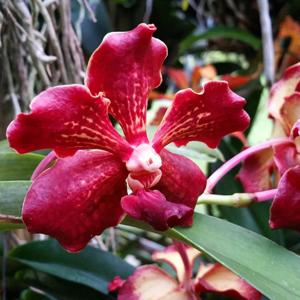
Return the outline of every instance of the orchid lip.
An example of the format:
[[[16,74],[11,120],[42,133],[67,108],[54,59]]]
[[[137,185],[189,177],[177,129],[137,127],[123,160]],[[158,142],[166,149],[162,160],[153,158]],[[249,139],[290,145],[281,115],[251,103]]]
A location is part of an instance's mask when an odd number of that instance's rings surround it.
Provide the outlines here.
[[[161,159],[158,153],[153,149],[151,145],[143,143],[143,144],[138,145],[134,150],[126,164],[127,170],[131,173],[138,173],[146,171],[147,172],[155,172],[161,167],[162,163]]]
[[[153,172],[149,172],[131,173],[128,175],[127,180],[128,184],[132,191],[136,192],[137,191],[142,189],[146,189],[150,188],[154,186],[160,181],[162,174],[161,170],[157,168],[157,170]]]

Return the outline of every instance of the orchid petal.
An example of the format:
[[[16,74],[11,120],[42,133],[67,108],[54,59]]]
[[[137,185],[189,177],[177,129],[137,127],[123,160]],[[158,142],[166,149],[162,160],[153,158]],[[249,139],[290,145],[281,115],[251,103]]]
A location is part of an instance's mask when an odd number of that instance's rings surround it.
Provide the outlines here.
[[[153,146],[158,153],[163,147],[172,142],[186,143],[189,141],[200,141],[205,142],[208,146],[213,148],[217,146],[222,138],[226,135],[233,132],[245,130],[249,124],[249,117],[243,109],[245,103],[244,99],[232,92],[229,88],[227,83],[222,81],[212,81],[205,84],[201,93],[196,93],[190,89],[183,90],[177,93],[175,98],[168,110],[159,128],[155,134],[153,141]]]
[[[244,191],[249,193],[271,189],[272,187],[272,182],[271,177],[273,169],[273,151],[272,146],[266,149],[252,155],[245,160],[236,178],[242,183]]]
[[[160,153],[162,161],[162,166],[161,168],[162,176],[157,185],[152,188],[159,190],[168,200],[175,203],[182,204],[193,209],[194,210],[198,197],[202,194],[206,186],[206,177],[195,163],[189,159],[181,155],[175,154],[163,149]],[[181,225],[192,225],[192,215],[190,219],[185,219],[185,223],[181,223]]]
[[[136,219],[144,221],[148,223],[156,230],[162,231],[166,230],[171,227],[178,225],[185,225],[187,221],[191,219],[193,214],[193,209],[187,206],[187,205],[175,203],[171,200],[167,200],[165,196],[160,192],[156,190],[144,190],[142,189],[130,195],[126,196],[122,198],[121,203],[122,207],[127,214]]]
[[[285,98],[285,100],[281,108],[280,112],[281,116],[282,124],[285,130],[286,136],[290,135],[290,133],[293,127],[296,122],[300,117],[300,92],[294,92],[293,94]],[[299,81],[300,83],[300,78]]]
[[[41,149],[54,149],[59,156],[65,156],[71,154],[80,149],[103,149],[120,155],[124,160],[131,154],[132,150],[131,146],[121,137],[113,127],[108,118],[107,111],[109,101],[100,95],[92,96],[87,88],[81,85],[67,85],[50,88],[36,96],[31,103],[31,114],[21,113],[17,117],[9,126],[7,130],[7,135],[10,145],[20,153],[24,153]]]
[[[261,299],[261,294],[244,280],[220,264],[216,264],[210,265],[205,267],[205,272],[200,271],[204,267],[200,265],[200,269],[195,282],[195,287],[196,291],[201,293],[208,292],[214,293],[235,298],[235,299],[248,300],[257,300]]]
[[[300,162],[300,156],[297,150],[296,144],[295,143],[291,141],[291,143],[290,143],[274,146],[274,161],[281,175],[285,173],[287,170],[299,164]]]
[[[149,265],[140,267],[127,279],[125,283],[121,288],[118,295],[118,300],[151,300],[155,299],[160,300],[189,300],[193,299],[187,291],[180,289],[178,282],[167,273],[163,270],[153,265]]]
[[[167,49],[164,43],[152,36],[156,29],[154,25],[141,24],[132,30],[127,32],[119,32],[109,33],[90,58],[87,71],[86,84],[90,89],[92,93],[96,95],[100,92],[104,92],[106,97],[111,100],[109,111],[112,115],[120,124],[128,141],[132,144],[139,144],[143,142],[148,142],[145,129],[147,100],[151,89],[160,85],[161,81],[161,67],[163,62],[167,55]]]
[[[45,171],[35,179],[26,196],[23,206],[22,214],[23,220],[30,232],[35,233],[43,233],[54,237],[61,243],[63,247],[72,252],[81,250],[93,236],[100,234],[104,229],[118,224],[123,214],[120,204],[120,198],[126,194],[126,189],[125,180],[127,173],[122,162],[115,156],[107,152],[98,150],[90,151],[83,151],[81,150],[76,152],[74,156],[58,159],[55,165]]]
[[[270,219],[269,224],[272,229],[283,228],[287,228],[296,230],[300,232],[300,180],[299,182],[300,174],[300,166],[298,165],[286,171],[281,178],[278,187],[278,191],[272,203],[270,210]]]
[[[152,254],[152,259],[156,261],[162,261],[168,264],[176,271],[178,280],[179,282],[183,282],[184,281],[185,273],[185,266],[183,262],[182,258],[177,248],[173,245],[167,247],[162,251],[157,251]],[[201,253],[197,250],[191,247],[186,246],[185,250],[186,252],[187,257],[192,271],[194,263],[194,262],[197,257],[201,255]]]
[[[294,125],[291,131],[291,137],[295,139],[300,136],[300,118]]]
[[[124,280],[119,276],[115,276],[112,281],[109,282],[108,287],[108,291],[112,293],[113,292],[115,292],[119,290],[124,284],[126,280]]]
[[[286,69],[281,79],[273,85],[271,90],[269,99],[268,108],[270,116],[277,120],[281,120],[281,114],[280,112],[284,103],[286,97],[291,95],[299,89],[300,77],[300,63],[298,63]]]

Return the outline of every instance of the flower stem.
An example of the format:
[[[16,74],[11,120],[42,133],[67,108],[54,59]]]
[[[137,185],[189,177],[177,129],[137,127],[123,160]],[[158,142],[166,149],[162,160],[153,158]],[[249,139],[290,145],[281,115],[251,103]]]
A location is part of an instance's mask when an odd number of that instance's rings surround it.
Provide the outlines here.
[[[253,193],[237,193],[230,195],[205,194],[203,194],[198,198],[197,205],[202,204],[208,204],[213,205],[211,204],[219,205],[237,207],[244,207],[257,202],[261,202],[273,199],[277,191],[277,189],[272,189],[270,190]]]
[[[236,155],[232,158],[226,162],[218,169],[208,178],[205,193],[210,193],[221,178],[241,162],[241,161],[254,154],[261,151],[273,146],[278,145],[289,143],[292,141],[290,139],[285,137],[286,138],[279,138],[270,140],[254,146],[250,147]]]
[[[0,214],[0,224],[3,223],[19,224],[23,224],[22,219],[23,218],[11,215]]]
[[[255,197],[254,202],[262,202],[267,201],[274,198],[278,190],[279,189],[270,189],[272,190],[268,190],[254,193]]]

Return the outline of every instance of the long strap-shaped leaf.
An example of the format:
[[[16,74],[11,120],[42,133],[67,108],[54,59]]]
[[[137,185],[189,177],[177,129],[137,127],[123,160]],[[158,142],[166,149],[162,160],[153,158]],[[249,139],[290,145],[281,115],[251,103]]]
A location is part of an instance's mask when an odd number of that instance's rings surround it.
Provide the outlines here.
[[[187,228],[179,228],[173,229],[168,232],[169,236],[180,239],[205,252],[230,269],[245,279],[272,300],[293,299],[300,299],[300,257],[260,235],[241,227],[220,219],[213,217],[196,213],[193,227]]]
[[[259,290],[266,296],[273,300],[280,300],[287,299],[292,300],[300,299],[300,257],[270,240],[258,234],[236,225],[221,219],[206,215],[195,213],[193,226],[188,228],[175,228],[168,231],[165,234],[172,238],[181,240],[206,253],[242,277]],[[124,224],[142,228],[147,230],[151,230],[149,226],[134,220],[127,218],[123,222]]]

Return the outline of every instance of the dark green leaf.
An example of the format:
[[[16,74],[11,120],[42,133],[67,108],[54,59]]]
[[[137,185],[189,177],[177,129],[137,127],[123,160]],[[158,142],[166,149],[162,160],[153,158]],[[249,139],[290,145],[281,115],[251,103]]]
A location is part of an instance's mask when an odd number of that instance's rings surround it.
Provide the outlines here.
[[[45,241],[40,241],[32,242],[14,249],[10,252],[9,257],[39,271],[47,273],[63,279],[82,284],[104,293],[107,293],[107,284],[117,275],[121,276],[121,278],[126,278],[133,272],[134,268],[119,258],[107,252],[91,247],[86,247],[81,253],[71,254],[62,249],[62,248],[55,240],[49,240]]]
[[[52,297],[51,298],[45,295],[41,294],[41,292],[30,290],[32,289],[26,289],[21,293],[20,300],[60,300]]]
[[[95,300],[102,299],[109,300],[114,299],[109,296],[101,293],[100,292],[86,286],[58,278],[54,276],[50,275],[31,269],[22,269],[16,273],[16,279],[21,283],[37,289],[43,293],[51,299],[66,300],[80,300],[84,299]]]
[[[225,27],[221,26],[217,26],[209,29],[199,34],[194,34],[190,35],[180,42],[180,53],[184,52],[188,49],[196,42],[203,40],[207,40],[221,38],[228,38],[238,40],[247,44],[257,50],[261,47],[261,41],[249,32],[245,30],[239,28]]]
[[[169,231],[169,236],[180,239],[205,252],[241,276],[263,293],[265,295],[275,300],[288,299],[300,299],[300,257],[260,235],[226,221],[213,217],[196,213],[193,227],[187,228],[177,228]]]

